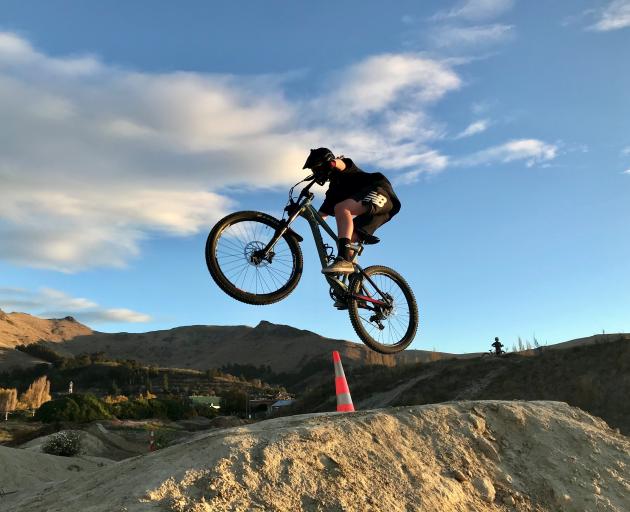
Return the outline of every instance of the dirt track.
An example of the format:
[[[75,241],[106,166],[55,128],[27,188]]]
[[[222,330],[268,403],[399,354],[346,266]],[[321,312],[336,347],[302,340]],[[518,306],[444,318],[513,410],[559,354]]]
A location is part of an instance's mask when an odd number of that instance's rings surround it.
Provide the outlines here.
[[[126,460],[45,489],[29,487],[2,499],[5,512],[75,511],[244,511],[248,510],[311,511],[446,511],[497,510],[540,511],[630,510],[630,441],[606,427],[605,423],[561,402],[491,402],[477,401],[378,410],[347,414],[322,414],[282,418],[247,426],[200,434],[188,442],[148,455]]]

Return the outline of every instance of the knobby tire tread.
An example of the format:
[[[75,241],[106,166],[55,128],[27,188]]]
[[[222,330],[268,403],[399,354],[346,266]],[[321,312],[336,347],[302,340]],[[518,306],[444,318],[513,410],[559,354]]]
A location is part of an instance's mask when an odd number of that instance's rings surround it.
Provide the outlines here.
[[[418,308],[414,293],[409,285],[403,277],[396,271],[388,267],[376,265],[363,269],[364,273],[370,276],[374,273],[388,275],[396,281],[399,285],[408,302],[410,310],[410,324],[402,340],[398,343],[394,345],[384,345],[373,339],[370,335],[364,328],[361,322],[357,300],[350,298],[348,304],[348,311],[352,325],[356,333],[363,342],[374,351],[384,354],[392,354],[400,352],[407,348],[415,338],[419,323],[419,317]],[[351,286],[352,293],[358,293],[362,280],[359,276],[353,282]]]
[[[265,213],[253,211],[241,211],[229,215],[220,220],[212,229],[207,239],[205,251],[206,264],[213,279],[220,289],[233,298],[241,302],[252,305],[269,305],[280,301],[288,296],[296,287],[301,277],[303,269],[303,255],[298,241],[287,232],[282,237],[286,242],[295,260],[295,264],[291,275],[286,284],[274,292],[266,294],[256,294],[243,291],[238,288],[227,279],[221,270],[216,258],[216,245],[221,234],[226,228],[235,223],[248,220],[265,224],[275,229],[280,224],[277,219]]]

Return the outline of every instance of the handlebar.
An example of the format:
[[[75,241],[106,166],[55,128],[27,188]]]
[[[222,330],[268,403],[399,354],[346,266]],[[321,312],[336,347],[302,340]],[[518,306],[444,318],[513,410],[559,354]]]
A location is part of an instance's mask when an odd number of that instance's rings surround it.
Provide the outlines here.
[[[306,197],[310,195],[311,196],[310,198],[314,197],[314,194],[310,193],[310,189],[315,183],[315,179],[311,180],[309,184],[302,189],[298,197],[297,201],[299,202],[302,197]]]

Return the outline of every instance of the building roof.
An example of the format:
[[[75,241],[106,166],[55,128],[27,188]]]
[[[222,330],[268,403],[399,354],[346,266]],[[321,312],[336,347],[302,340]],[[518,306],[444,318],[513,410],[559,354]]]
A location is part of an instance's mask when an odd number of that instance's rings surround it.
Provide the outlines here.
[[[288,406],[294,403],[297,400],[290,399],[288,400],[279,400],[272,404],[272,408],[275,407],[283,407]]]

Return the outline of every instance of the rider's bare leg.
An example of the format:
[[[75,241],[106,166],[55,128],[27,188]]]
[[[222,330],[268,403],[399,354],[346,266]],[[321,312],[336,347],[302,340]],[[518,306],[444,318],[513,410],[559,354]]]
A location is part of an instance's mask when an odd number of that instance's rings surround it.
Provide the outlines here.
[[[353,217],[367,212],[367,207],[360,202],[351,199],[347,199],[335,205],[334,209],[339,238],[346,238],[355,241],[353,230],[354,226],[353,221]]]
[[[338,229],[339,249],[338,255],[341,258],[321,271],[325,273],[350,273],[354,271],[354,265],[350,263],[353,259],[354,253],[345,246],[351,242],[355,242],[359,239],[354,235],[354,228],[353,217],[361,214],[367,212],[367,207],[361,203],[351,199],[347,199],[335,205],[334,211]]]

